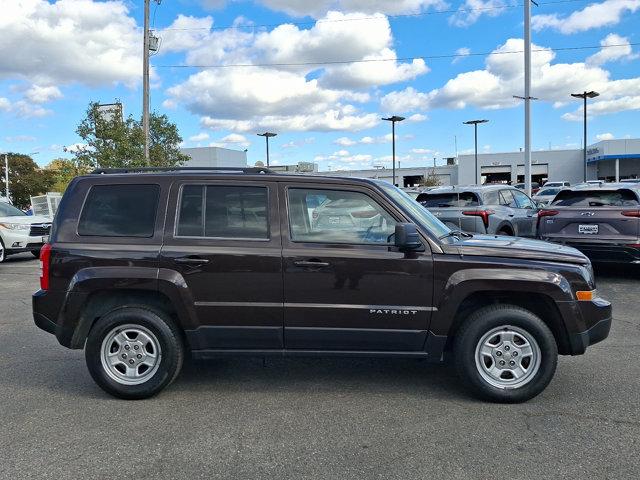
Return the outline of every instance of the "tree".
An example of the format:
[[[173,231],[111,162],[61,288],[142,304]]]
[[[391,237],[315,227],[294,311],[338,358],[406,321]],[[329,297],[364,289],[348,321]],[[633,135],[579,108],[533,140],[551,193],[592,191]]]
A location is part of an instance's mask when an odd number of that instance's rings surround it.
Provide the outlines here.
[[[63,193],[66,189],[70,181],[76,176],[86,174],[90,172],[90,168],[79,164],[74,160],[62,158],[52,160],[47,166],[46,169],[50,174],[53,182],[51,187],[51,191]]]
[[[169,121],[167,116],[152,112],[150,116],[150,157],[148,165],[144,157],[144,138],[141,121],[135,120],[130,114],[125,120],[119,115],[110,115],[109,118],[99,111],[97,103],[91,102],[88,107],[85,117],[77,127],[76,132],[83,140],[83,145],[74,149],[73,152],[78,166],[87,167],[117,168],[153,166],[168,167],[179,165],[188,160],[188,156],[181,153],[178,146],[182,140],[176,125]]]
[[[440,178],[436,175],[434,170],[431,170],[429,174],[425,177],[423,177],[423,181],[421,182],[421,186],[428,187],[440,186],[441,182]]]
[[[31,202],[29,197],[44,194],[50,190],[53,183],[53,179],[49,171],[40,169],[33,159],[27,155],[12,153],[8,153],[9,167],[9,188],[11,200],[14,205],[19,208],[28,208]],[[5,186],[3,181],[0,189],[2,196],[6,196]],[[4,162],[4,155],[2,158]]]

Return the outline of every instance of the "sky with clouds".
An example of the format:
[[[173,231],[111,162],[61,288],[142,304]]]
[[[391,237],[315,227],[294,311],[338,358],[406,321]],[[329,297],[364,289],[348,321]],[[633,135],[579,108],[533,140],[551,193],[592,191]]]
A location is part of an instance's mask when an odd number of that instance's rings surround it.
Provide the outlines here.
[[[479,149],[494,152],[518,150],[523,144],[523,109],[513,95],[523,95],[523,5],[517,0],[165,0],[159,6],[152,0],[151,14],[153,29],[161,39],[160,51],[151,58],[151,108],[170,117],[178,126],[186,147],[213,145],[248,150],[250,164],[264,159],[264,139],[255,135],[266,130],[279,133],[271,142],[271,162],[284,164],[315,160],[323,170],[364,168],[391,163],[390,125],[380,117],[400,114],[407,119],[397,126],[398,157],[403,167],[444,162],[441,158],[472,151],[473,131],[461,122],[481,117],[490,121],[480,127]],[[74,132],[90,101],[109,103],[120,99],[126,114],[140,115],[143,0],[0,0],[0,151],[38,152],[34,157],[40,165],[67,154],[63,149],[80,142]],[[640,137],[640,0],[542,0],[532,7],[532,95],[540,99],[533,104],[533,149],[581,147],[582,107],[568,94],[593,89],[602,94],[590,102],[590,144],[600,139]]]

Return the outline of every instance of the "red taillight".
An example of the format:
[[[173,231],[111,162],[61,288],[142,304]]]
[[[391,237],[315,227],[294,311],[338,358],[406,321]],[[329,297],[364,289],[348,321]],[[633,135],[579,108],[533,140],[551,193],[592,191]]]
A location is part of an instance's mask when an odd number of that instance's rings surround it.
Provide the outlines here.
[[[489,217],[490,215],[496,213],[492,210],[476,210],[472,211],[463,211],[462,213],[463,215],[472,216],[478,216],[482,218],[485,228],[488,228],[489,224]]]
[[[40,288],[43,290],[48,290],[49,286],[49,277],[50,259],[51,245],[47,243],[43,245],[40,251]]]
[[[640,210],[626,210],[621,212],[623,216],[631,217],[640,218]]]
[[[558,215],[560,212],[556,210],[540,210],[539,212],[538,210],[537,221],[537,226],[539,229],[541,218],[546,217]]]

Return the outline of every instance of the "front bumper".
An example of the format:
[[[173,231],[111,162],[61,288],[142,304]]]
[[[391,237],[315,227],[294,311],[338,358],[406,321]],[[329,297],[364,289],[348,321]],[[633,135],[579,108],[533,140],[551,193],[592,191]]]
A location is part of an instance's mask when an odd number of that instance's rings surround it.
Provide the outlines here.
[[[595,263],[635,263],[640,264],[640,248],[632,246],[628,243],[604,242],[588,242],[569,239],[560,241],[554,238],[547,238],[543,237],[541,239],[556,243],[560,243],[578,249],[588,257]]]
[[[585,324],[587,329],[580,332],[570,334],[569,339],[572,355],[578,355],[584,353],[589,346],[599,342],[607,338],[610,331],[612,320],[612,308],[611,303],[601,298],[588,302],[577,302]]]
[[[2,239],[7,253],[18,253],[22,252],[35,251],[40,249],[46,241],[46,236],[30,236],[27,231],[23,232],[14,230],[4,229],[2,231]]]

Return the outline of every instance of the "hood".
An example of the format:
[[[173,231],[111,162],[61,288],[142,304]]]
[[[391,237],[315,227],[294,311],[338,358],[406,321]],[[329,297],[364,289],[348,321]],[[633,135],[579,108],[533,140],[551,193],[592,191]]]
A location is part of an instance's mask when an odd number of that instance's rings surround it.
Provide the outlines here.
[[[35,215],[37,216],[20,215],[22,216],[0,216],[0,223],[30,224],[36,224],[45,223],[49,224],[53,221],[48,217]]]
[[[461,239],[443,247],[446,253],[452,253],[462,255],[470,255],[512,258],[570,263],[585,265],[590,263],[587,257],[575,248],[548,242],[517,237],[486,235],[474,235],[473,237]]]

